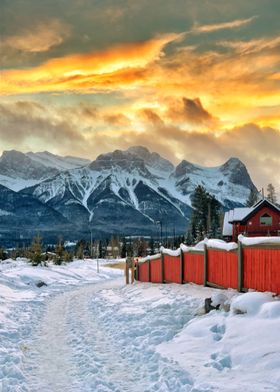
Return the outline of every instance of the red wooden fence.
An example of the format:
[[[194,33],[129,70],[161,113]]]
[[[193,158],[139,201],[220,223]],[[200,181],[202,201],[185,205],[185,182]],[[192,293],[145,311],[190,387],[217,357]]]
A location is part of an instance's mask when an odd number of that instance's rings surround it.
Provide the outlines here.
[[[244,273],[244,280],[243,287],[248,288],[255,289],[259,291],[268,291],[275,292],[280,294],[280,249],[261,249],[249,248],[245,247],[243,251]]]
[[[207,282],[215,284],[227,288],[237,288],[238,282],[238,256],[236,251],[227,252],[229,251],[212,249],[208,249],[208,265]]]
[[[239,251],[234,250],[230,251],[208,248],[206,252],[186,252],[182,254],[183,271],[181,268],[181,260],[180,256],[163,255],[163,266],[162,263],[162,258],[138,263],[138,280],[144,282],[149,282],[160,283],[163,281],[169,283],[173,283],[190,282],[198,284],[213,284],[217,286],[226,288],[253,289],[260,291],[269,291],[275,293],[280,294],[280,247],[272,246],[245,246],[239,249]]]
[[[149,263],[147,262],[143,263],[139,263],[139,278],[138,276],[139,281],[145,282],[149,282]]]
[[[204,281],[204,254],[202,253],[197,253],[199,252],[193,253],[188,252],[183,254],[184,260],[184,276],[183,278],[184,282],[190,282],[202,285]]]
[[[177,283],[181,283],[180,276],[180,256],[172,256],[164,254],[164,278],[165,282],[169,283],[170,282]]]
[[[150,261],[150,266],[151,282],[156,283],[162,283],[162,271],[161,258],[158,259]]]

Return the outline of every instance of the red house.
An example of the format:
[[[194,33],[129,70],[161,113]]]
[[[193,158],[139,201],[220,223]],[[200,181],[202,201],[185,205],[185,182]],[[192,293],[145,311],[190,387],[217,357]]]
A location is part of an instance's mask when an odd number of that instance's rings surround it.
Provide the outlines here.
[[[236,208],[225,213],[223,228],[223,236],[230,241],[237,241],[239,233],[248,236],[280,236],[280,208],[266,199],[262,199],[252,207],[248,208]]]

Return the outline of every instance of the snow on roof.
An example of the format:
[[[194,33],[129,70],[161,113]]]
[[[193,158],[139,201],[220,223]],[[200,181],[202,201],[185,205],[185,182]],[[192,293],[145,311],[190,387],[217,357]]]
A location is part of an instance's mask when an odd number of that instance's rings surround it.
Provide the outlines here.
[[[231,211],[227,211],[224,216],[223,227],[223,236],[232,236],[233,231],[232,224],[228,222],[232,219],[233,214],[233,210],[229,210]]]
[[[234,208],[233,213],[233,217],[232,215],[231,220],[230,222],[239,221],[243,220],[246,216],[254,210],[254,208],[252,207],[244,207],[242,208]]]
[[[238,207],[240,208],[235,208],[232,210],[226,212],[224,216],[223,227],[223,236],[232,236],[232,222],[239,221],[243,220],[247,215],[253,211],[254,207],[246,207],[242,208]]]

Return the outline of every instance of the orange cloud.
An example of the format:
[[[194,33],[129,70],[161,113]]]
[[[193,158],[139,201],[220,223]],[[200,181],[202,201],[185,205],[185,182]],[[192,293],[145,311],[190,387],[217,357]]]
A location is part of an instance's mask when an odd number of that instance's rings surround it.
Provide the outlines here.
[[[125,44],[97,52],[86,54],[78,54],[50,60],[39,66],[28,69],[14,70],[7,70],[2,72],[1,87],[2,94],[11,94],[32,93],[50,91],[69,91],[83,89],[92,89],[109,86],[114,82],[118,84],[129,85],[137,80],[137,74],[150,63],[160,58],[164,47],[169,43],[180,38],[181,34],[168,34],[147,41],[129,44]]]

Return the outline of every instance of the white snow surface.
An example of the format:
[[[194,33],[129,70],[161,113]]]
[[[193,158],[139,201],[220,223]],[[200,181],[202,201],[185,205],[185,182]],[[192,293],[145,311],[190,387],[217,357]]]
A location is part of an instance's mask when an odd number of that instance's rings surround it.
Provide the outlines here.
[[[243,245],[248,246],[263,244],[269,244],[280,245],[280,237],[273,236],[269,237],[268,236],[252,237],[246,237],[241,234],[238,237],[238,239]]]
[[[31,267],[26,260],[9,261],[0,264],[0,392],[7,392],[214,392],[235,392],[241,390],[248,392],[279,392],[280,378],[280,343],[279,336],[280,314],[280,301],[268,293],[251,293],[240,294],[233,290],[220,290],[189,284],[184,285],[137,283],[125,287],[123,272],[101,265],[112,261],[101,261],[100,275],[96,271],[96,260],[76,261],[65,266]],[[232,304],[231,311],[215,310],[206,315],[202,312],[205,297],[211,297],[215,304]],[[49,286],[35,287],[38,280],[46,282]]]

